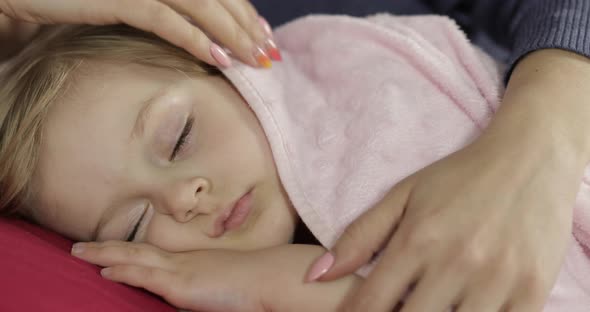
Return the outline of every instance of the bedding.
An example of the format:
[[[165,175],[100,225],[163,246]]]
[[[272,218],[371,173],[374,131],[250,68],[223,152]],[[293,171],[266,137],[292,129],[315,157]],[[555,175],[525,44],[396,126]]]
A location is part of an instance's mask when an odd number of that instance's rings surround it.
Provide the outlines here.
[[[171,312],[176,310],[160,299],[145,291],[106,280],[100,276],[98,267],[73,257],[69,253],[73,242],[57,234],[33,224],[22,220],[0,218],[0,311],[34,311],[38,312],[97,311],[142,311]]]

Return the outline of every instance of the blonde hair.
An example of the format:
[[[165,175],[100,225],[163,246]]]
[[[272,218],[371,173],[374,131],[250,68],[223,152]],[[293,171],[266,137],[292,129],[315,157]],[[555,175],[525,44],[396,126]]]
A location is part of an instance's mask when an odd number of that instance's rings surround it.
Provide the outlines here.
[[[168,43],[151,34],[122,25],[113,26],[54,26],[42,29],[39,35],[16,57],[7,66],[0,75],[0,215],[21,214],[34,199],[32,182],[39,154],[45,117],[50,107],[73,81],[72,76],[76,69],[86,60],[111,60],[180,71],[190,75],[219,75],[219,70],[197,60],[187,52]]]

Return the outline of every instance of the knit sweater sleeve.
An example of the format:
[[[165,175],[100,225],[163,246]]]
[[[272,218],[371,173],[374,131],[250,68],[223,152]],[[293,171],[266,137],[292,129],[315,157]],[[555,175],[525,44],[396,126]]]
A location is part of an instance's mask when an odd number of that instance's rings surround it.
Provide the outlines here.
[[[431,6],[436,11],[448,14],[460,20],[467,20],[471,27],[483,30],[499,43],[508,48],[511,53],[508,64],[511,69],[524,56],[533,51],[548,48],[556,48],[575,52],[590,57],[590,0],[437,0],[426,0]]]

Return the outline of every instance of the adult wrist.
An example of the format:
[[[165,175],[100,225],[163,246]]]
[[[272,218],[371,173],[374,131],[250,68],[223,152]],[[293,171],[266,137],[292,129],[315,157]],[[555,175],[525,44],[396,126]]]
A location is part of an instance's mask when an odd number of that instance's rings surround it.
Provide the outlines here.
[[[590,91],[590,58],[563,50],[547,49],[531,53],[521,60],[515,69],[511,77],[503,100],[503,104],[490,127],[495,131],[502,130],[493,128],[508,128],[512,135],[530,137],[539,148],[551,150],[555,148],[557,153],[568,158],[569,161],[585,167],[590,160]]]

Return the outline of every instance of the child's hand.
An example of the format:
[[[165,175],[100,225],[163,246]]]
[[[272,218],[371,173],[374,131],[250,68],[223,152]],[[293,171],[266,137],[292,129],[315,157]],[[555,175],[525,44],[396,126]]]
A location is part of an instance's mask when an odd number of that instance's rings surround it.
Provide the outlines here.
[[[230,61],[225,52],[216,44],[212,43],[211,39],[228,48],[234,55],[245,63],[254,66],[264,66],[269,64],[268,54],[278,56],[278,51],[271,40],[270,29],[263,19],[260,19],[254,7],[246,0],[207,0],[193,1],[171,0],[111,0],[91,1],[69,0],[0,0],[0,14],[4,14],[14,19],[39,24],[83,24],[102,25],[124,23],[137,28],[154,33],[173,44],[183,48],[199,59],[213,65],[230,66]]]
[[[145,289],[162,297],[177,308],[206,312],[215,311],[253,311],[265,311],[261,296],[261,286],[265,281],[266,276],[263,272],[268,263],[249,252],[244,252],[217,250],[196,251],[183,253],[170,253],[146,244],[139,244],[116,241],[109,241],[104,243],[86,243],[74,245],[83,249],[73,248],[72,252],[75,256],[95,264],[107,267],[100,272],[105,278]]]
[[[359,277],[348,275],[334,282],[305,284],[303,276],[311,262],[325,251],[322,247],[307,245],[285,245],[254,251],[236,251],[214,250],[193,251],[180,253],[169,253],[150,245],[112,241],[102,243],[90,243],[76,244],[72,251],[75,256],[95,264],[107,267],[108,271],[101,271],[106,278],[145,289],[161,296],[170,303],[178,308],[205,312],[216,311],[311,311],[325,312],[336,311],[341,302],[360,281]]]

